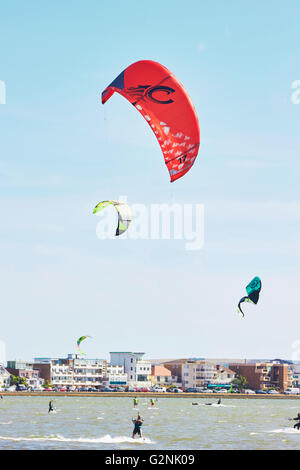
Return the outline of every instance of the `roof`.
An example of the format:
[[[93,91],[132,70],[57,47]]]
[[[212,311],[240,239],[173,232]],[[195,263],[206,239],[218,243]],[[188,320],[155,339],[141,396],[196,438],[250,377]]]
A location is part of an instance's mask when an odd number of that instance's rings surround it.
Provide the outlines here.
[[[165,367],[160,365],[155,365],[151,367],[151,375],[156,376],[171,376],[171,371]]]

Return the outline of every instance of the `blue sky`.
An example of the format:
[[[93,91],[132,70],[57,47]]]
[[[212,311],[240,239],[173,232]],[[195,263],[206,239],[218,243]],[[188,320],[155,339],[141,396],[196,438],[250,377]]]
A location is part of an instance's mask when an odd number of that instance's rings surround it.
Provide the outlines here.
[[[291,357],[293,341],[299,339],[299,271],[300,251],[299,136],[300,106],[291,103],[292,82],[300,79],[299,58],[299,2],[290,2],[154,1],[146,6],[137,1],[115,2],[113,6],[96,1],[0,2],[0,79],[6,83],[6,104],[0,106],[0,227],[1,339],[6,342],[8,359],[30,359],[35,356],[62,356],[75,350],[76,338],[84,334],[94,336],[85,347],[89,357],[108,357],[108,352],[116,350],[143,350],[150,357]],[[189,173],[171,185],[159,146],[147,124],[128,102],[116,94],[103,107],[100,100],[102,90],[127,66],[140,59],[156,60],[170,69],[184,85],[194,102],[200,123],[201,145],[195,165]],[[201,203],[205,205],[205,245],[201,251],[185,251],[183,241],[99,240],[96,236],[97,219],[91,214],[94,206],[99,200],[116,198],[125,194],[131,203]],[[246,318],[242,321],[236,313],[236,305],[247,283],[255,275],[261,275],[263,286],[259,305],[246,305]]]

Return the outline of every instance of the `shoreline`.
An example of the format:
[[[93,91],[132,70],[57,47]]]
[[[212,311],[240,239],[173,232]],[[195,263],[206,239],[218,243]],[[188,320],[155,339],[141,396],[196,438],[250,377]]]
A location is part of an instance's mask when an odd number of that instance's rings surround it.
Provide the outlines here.
[[[227,393],[181,393],[153,392],[135,392],[137,393],[129,392],[57,392],[53,391],[37,392],[21,391],[19,392],[0,392],[0,395],[5,396],[28,396],[32,397],[39,396],[63,397],[67,396],[74,397],[107,397],[148,398],[154,397],[157,398],[217,398],[250,399],[300,399],[300,394],[296,395],[288,395],[280,394],[276,395],[268,394],[241,394],[233,393],[235,394]]]

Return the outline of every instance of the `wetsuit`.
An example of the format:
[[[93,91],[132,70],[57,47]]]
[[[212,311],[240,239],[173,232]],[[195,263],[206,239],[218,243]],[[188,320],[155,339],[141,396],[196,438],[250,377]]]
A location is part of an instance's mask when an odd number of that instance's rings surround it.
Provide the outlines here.
[[[133,437],[134,437],[136,433],[137,434],[141,437],[142,437],[141,431],[141,427],[143,423],[143,422],[142,418],[139,419],[135,420],[134,423]]]
[[[53,403],[51,400],[49,403],[49,408],[48,413],[51,413],[49,412],[54,411],[53,407]]]
[[[294,426],[294,430],[295,428],[299,430],[300,428],[300,416],[295,417],[297,418],[293,418],[293,420],[298,421]]]

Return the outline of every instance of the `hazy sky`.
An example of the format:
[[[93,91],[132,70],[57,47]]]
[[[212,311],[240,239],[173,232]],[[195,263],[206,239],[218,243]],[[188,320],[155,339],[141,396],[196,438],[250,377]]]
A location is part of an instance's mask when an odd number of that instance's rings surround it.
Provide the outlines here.
[[[85,334],[93,336],[84,345],[89,357],[108,357],[109,351],[145,351],[148,357],[292,357],[292,342],[299,339],[300,209],[300,106],[292,103],[292,82],[300,79],[299,2],[259,1],[153,1],[146,5],[136,1],[121,2],[77,1],[25,1],[6,2],[0,0],[0,79],[6,83],[6,104],[0,104],[0,253],[1,317],[0,338],[6,343],[7,359],[30,359],[36,356],[62,356],[75,351],[76,338]],[[200,123],[201,145],[195,165],[183,178],[171,184],[157,141],[143,118],[124,98],[116,94],[103,107],[100,100],[102,90],[127,66],[140,59],[156,60],[170,69],[184,85],[194,102]],[[205,204],[205,244],[201,251],[187,251],[183,240],[99,240],[96,235],[97,217],[92,214],[93,207],[101,200],[115,199],[124,194],[130,203]],[[256,274],[261,277],[263,285],[259,305],[245,305],[246,318],[241,320],[236,311],[237,302],[245,293],[245,286]]]

